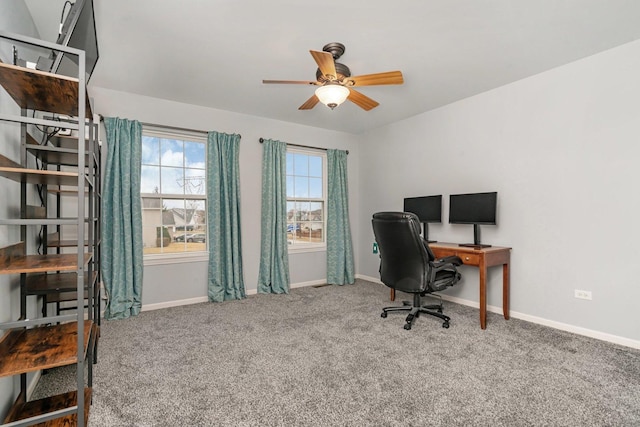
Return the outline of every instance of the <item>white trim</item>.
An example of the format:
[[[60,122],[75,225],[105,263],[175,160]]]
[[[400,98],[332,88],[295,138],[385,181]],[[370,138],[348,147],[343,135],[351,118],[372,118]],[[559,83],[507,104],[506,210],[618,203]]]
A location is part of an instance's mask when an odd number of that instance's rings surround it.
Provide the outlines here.
[[[196,262],[206,262],[209,260],[209,256],[208,252],[192,252],[190,253],[175,253],[161,254],[145,255],[143,258],[143,262],[144,266],[187,263]]]
[[[370,276],[360,274],[356,274],[355,277],[356,279],[360,279],[376,283],[381,284],[383,284],[380,280],[379,278],[375,278]]]
[[[158,303],[141,305],[141,311],[149,311],[179,306],[196,304],[206,302],[208,302],[208,298],[209,297],[205,296],[187,299],[170,301]]]
[[[207,296],[202,296],[188,299],[168,301],[159,303],[141,305],[141,311],[150,311],[167,308],[201,303],[209,301]],[[317,280],[297,283],[289,285],[291,289],[326,284],[326,278],[321,280]],[[257,289],[251,289],[245,292],[248,295],[257,295]]]
[[[303,253],[316,252],[326,252],[327,248],[325,243],[321,245],[319,244],[314,245],[314,244],[292,244],[288,246],[288,253],[291,254]]]
[[[303,282],[296,283],[294,284],[290,284],[290,289],[299,288],[327,284],[327,283],[326,279],[320,279],[322,280],[318,280]]]
[[[35,390],[41,376],[42,372],[40,369],[39,371],[35,371],[35,373],[32,379],[29,383],[27,387],[27,401],[31,400],[32,395]]]
[[[153,137],[186,141],[191,142],[195,142],[208,143],[208,133],[204,131],[181,129],[177,129],[169,127],[163,127],[162,125],[142,124],[142,134]]]
[[[518,312],[510,311],[510,317],[516,318],[537,324],[608,342],[636,349],[640,349],[640,341],[588,329],[560,322],[550,320]],[[188,299],[152,304],[143,305],[140,311],[148,311],[178,306],[195,304],[209,301],[207,296]],[[479,302],[446,295],[441,295],[444,300],[445,300],[479,309]],[[295,283],[290,285],[291,289],[326,284],[326,279],[318,280]],[[383,284],[380,280],[367,275],[355,274],[356,278],[379,284]],[[486,307],[488,311],[502,315],[502,308],[490,305]],[[257,289],[252,289],[247,291],[247,295],[253,295],[257,294]]]
[[[320,285],[325,284],[327,283],[326,279],[320,279],[322,280],[317,280],[290,284],[290,289],[306,287]],[[256,295],[257,293],[257,289],[251,289],[246,292],[247,295]]]
[[[555,321],[510,310],[510,317],[568,332],[612,343],[636,349],[640,349],[640,341],[614,335],[577,326]],[[438,294],[445,300],[479,309],[479,302],[451,296]],[[381,280],[365,275],[356,275],[356,278],[382,284]],[[487,311],[503,315],[502,307],[487,305]]]

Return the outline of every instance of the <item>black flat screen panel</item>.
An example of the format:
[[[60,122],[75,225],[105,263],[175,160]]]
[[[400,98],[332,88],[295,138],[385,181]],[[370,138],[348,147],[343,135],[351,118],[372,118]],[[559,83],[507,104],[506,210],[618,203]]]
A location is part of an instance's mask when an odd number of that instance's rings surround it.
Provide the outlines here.
[[[450,195],[449,214],[449,223],[464,224],[489,224],[496,225],[497,192],[488,192],[484,193],[475,193]]]
[[[92,73],[99,57],[93,5],[93,0],[77,0],[72,6],[64,22],[61,33],[58,38],[57,43],[62,45],[76,48],[85,51],[85,78],[87,83]],[[65,55],[59,52],[55,57],[51,72],[78,78],[78,57],[70,54]]]
[[[441,223],[442,195],[434,195],[432,196],[427,196],[407,198],[404,199],[404,211],[414,213],[418,216],[420,222],[435,223]]]

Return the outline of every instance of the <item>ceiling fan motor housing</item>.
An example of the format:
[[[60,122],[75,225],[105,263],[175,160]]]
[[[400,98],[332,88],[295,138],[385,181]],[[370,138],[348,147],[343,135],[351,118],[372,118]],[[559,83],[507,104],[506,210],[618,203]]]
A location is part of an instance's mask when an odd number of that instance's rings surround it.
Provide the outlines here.
[[[344,78],[352,76],[350,70],[346,65],[336,62],[335,65],[337,76],[336,76],[338,81],[342,81]],[[318,67],[316,74],[316,79],[321,82],[328,81],[324,77],[324,75]]]
[[[346,65],[336,62],[335,61],[343,55],[345,51],[345,47],[342,43],[334,42],[325,45],[322,50],[325,52],[330,53],[334,59],[336,72],[337,76],[336,77],[338,81],[342,82],[344,78],[352,76],[349,69]],[[317,81],[324,83],[330,80],[324,78],[324,75],[318,67],[316,73],[316,77]]]

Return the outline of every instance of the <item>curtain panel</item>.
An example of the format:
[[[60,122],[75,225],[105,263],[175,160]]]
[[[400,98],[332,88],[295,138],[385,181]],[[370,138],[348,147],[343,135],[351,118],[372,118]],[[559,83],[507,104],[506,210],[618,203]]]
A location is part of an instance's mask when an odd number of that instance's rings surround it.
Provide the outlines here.
[[[142,216],[140,193],[142,125],[138,122],[117,118],[104,118],[107,141],[107,156],[104,177],[101,224],[102,235],[101,256],[102,277],[108,298],[104,315],[106,319],[122,319],[139,314],[141,307],[143,271]]]
[[[290,286],[288,251],[286,231],[286,143],[279,141],[264,139],[263,146],[262,189],[261,236],[261,250],[259,274],[257,292],[262,293],[273,293],[280,294],[289,292]]]
[[[210,302],[221,302],[227,300],[242,299],[246,297],[243,279],[240,219],[239,151],[240,135],[220,133],[214,131],[208,133],[207,160],[207,195],[208,205],[207,212],[209,253],[208,276],[208,297]]]
[[[327,283],[341,285],[354,283],[355,279],[352,243],[349,219],[348,198],[347,163],[347,156],[346,151],[331,149],[327,149],[328,171],[328,196],[327,219]]]

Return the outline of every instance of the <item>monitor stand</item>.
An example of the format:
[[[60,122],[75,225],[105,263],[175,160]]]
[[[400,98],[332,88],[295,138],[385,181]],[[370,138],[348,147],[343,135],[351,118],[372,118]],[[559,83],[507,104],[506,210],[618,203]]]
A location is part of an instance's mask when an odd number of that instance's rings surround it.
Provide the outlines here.
[[[484,248],[491,247],[491,245],[483,244],[480,243],[480,235],[479,224],[473,224],[474,226],[474,244],[468,243],[459,244],[458,246],[463,247],[470,247],[476,249],[480,249]]]
[[[479,249],[491,247],[493,245],[483,244],[465,243],[460,243],[462,244],[458,244],[458,246],[463,247],[468,247],[476,249]]]
[[[428,237],[428,224],[427,222],[423,222],[423,240],[424,240],[428,243],[437,243],[437,241],[435,240],[429,240]]]

